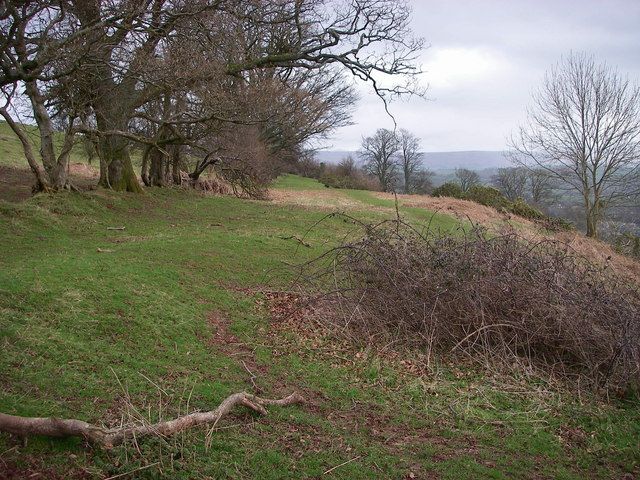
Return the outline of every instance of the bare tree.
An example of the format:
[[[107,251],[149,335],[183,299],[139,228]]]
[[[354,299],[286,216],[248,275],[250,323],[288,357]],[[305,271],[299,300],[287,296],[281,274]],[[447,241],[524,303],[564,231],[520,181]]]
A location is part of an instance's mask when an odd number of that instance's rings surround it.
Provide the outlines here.
[[[417,136],[405,129],[399,129],[398,139],[400,148],[399,156],[404,182],[404,193],[408,194],[416,192],[416,184],[419,171],[422,169],[422,156],[420,140]],[[424,176],[420,179],[424,181]]]
[[[363,138],[361,149],[359,154],[363,161],[365,170],[378,179],[382,188],[386,192],[391,191],[394,187],[397,177],[398,164],[396,156],[400,149],[400,143],[397,137],[393,131],[386,129],[378,129],[373,136]]]
[[[77,44],[94,26],[86,30],[71,30],[66,10],[60,1],[48,0],[27,2],[5,1],[0,9],[0,88],[4,101],[0,114],[20,140],[28,163],[36,178],[36,190],[56,190],[70,187],[67,176],[69,155],[74,141],[74,122],[79,113],[71,104],[63,122],[62,143],[55,141],[55,123],[48,105],[50,98],[47,92],[47,83],[74,70],[81,53],[77,49]],[[20,103],[21,96],[30,107],[29,121],[34,121],[38,128],[40,148],[37,155],[23,126],[16,105]],[[54,61],[58,68],[52,69]]]
[[[513,201],[519,198],[524,198],[526,194],[527,184],[529,178],[527,169],[522,167],[508,167],[504,168],[499,168],[497,174],[492,179],[493,184],[510,200]]]
[[[262,139],[273,151],[297,151],[303,142],[347,120],[348,88],[340,79],[339,71],[369,84],[385,104],[396,95],[419,93],[416,60],[423,43],[410,32],[410,9],[404,0],[348,0],[330,5],[320,0],[286,0],[275,2],[256,2],[248,0],[37,0],[29,1],[7,0],[0,10],[0,86],[19,87],[16,91],[38,101],[32,107],[43,121],[45,141],[50,136],[44,111],[50,116],[53,110],[71,120],[81,117],[78,123],[68,120],[71,135],[79,132],[96,139],[101,168],[100,184],[118,190],[142,191],[131,164],[130,147],[134,143],[148,150],[148,183],[164,184],[166,165],[179,163],[180,149],[175,146],[186,145],[213,161],[218,157],[208,146],[217,144],[209,138],[218,134],[222,124],[263,124]],[[241,119],[218,107],[214,101],[204,102],[204,90],[217,94],[208,98],[250,98],[247,91],[257,92],[259,87],[270,100],[254,110],[244,109]],[[149,109],[149,104],[165,102],[168,108]],[[26,35],[28,42],[23,50],[20,38]],[[279,95],[284,87],[289,95]],[[222,102],[225,107],[234,102]]]
[[[433,189],[433,178],[436,174],[430,170],[425,168],[421,168],[415,172],[412,181],[412,192],[418,194],[430,194]]]
[[[540,206],[551,201],[554,197],[554,187],[555,181],[549,173],[545,169],[537,168],[527,169],[528,188],[531,200],[534,205]]]
[[[619,74],[617,70],[585,54],[571,54],[549,71],[540,90],[535,94],[527,123],[521,127],[512,140],[513,158],[520,164],[542,168],[561,184],[581,196],[587,236],[598,237],[598,225],[607,209],[615,204],[632,202],[640,192],[640,89]]]
[[[455,177],[463,192],[467,192],[470,188],[476,185],[480,184],[480,177],[478,173],[472,170],[464,168],[457,168],[455,171]]]
[[[336,167],[336,173],[341,176],[347,177],[352,176],[358,172],[358,166],[355,160],[351,155],[347,155],[346,157],[342,158]]]

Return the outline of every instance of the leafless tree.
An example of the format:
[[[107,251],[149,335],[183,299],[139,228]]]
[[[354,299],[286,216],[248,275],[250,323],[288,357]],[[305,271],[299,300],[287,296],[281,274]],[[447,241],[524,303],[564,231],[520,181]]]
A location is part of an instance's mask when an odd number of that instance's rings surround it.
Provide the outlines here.
[[[533,168],[531,169],[527,169],[528,188],[531,201],[534,205],[540,206],[549,202],[554,198],[554,185],[556,182],[549,173],[545,169],[537,168]]]
[[[86,29],[73,29],[62,1],[41,0],[27,2],[7,1],[0,7],[0,87],[4,102],[0,114],[20,140],[28,163],[36,179],[36,190],[56,190],[70,187],[67,176],[69,155],[74,141],[74,122],[79,113],[74,105],[70,105],[63,123],[62,143],[55,141],[55,123],[49,106],[50,98],[47,91],[47,83],[71,72],[78,66],[77,60],[81,55],[78,45],[86,41],[82,38],[91,32],[95,24]],[[33,120],[38,127],[40,147],[37,155],[34,149],[21,122],[17,106],[21,96],[30,107],[29,120]],[[55,63],[58,67],[52,68]]]
[[[399,129],[398,138],[400,149],[399,153],[400,165],[402,170],[404,183],[404,193],[408,194],[416,192],[418,178],[418,173],[423,169],[422,164],[422,156],[420,140],[417,136],[405,129]],[[425,176],[422,174],[420,180],[424,180]]]
[[[480,177],[478,173],[472,170],[464,168],[457,168],[455,171],[455,177],[463,192],[467,192],[470,188],[476,185],[480,184]]]
[[[617,70],[604,63],[597,63],[593,57],[585,54],[570,54],[549,71],[540,90],[535,94],[527,123],[522,126],[511,141],[514,159],[522,165],[541,167],[561,184],[581,196],[587,236],[598,237],[598,226],[607,208],[617,204],[634,202],[640,192],[640,88],[619,74]]]
[[[414,173],[412,181],[412,193],[421,194],[430,194],[433,189],[433,178],[436,174],[430,170],[425,168],[421,168]]]
[[[529,178],[527,169],[523,167],[508,167],[504,168],[499,168],[497,173],[492,179],[493,184],[510,200],[513,201],[519,198],[525,198],[527,187],[527,183]]]
[[[364,167],[367,173],[376,177],[379,181],[382,188],[385,192],[393,190],[397,178],[398,166],[398,162],[396,157],[400,149],[400,143],[397,137],[393,131],[386,129],[378,129],[374,135],[363,138],[361,149],[359,154],[364,163]]]
[[[129,150],[132,142],[147,148],[150,183],[163,182],[157,175],[159,162],[178,153],[172,146],[188,146],[211,160],[208,136],[217,135],[223,123],[263,124],[262,139],[272,150],[297,145],[342,123],[345,118],[347,92],[340,71],[369,84],[385,103],[396,95],[421,93],[417,80],[416,59],[423,40],[414,38],[409,27],[410,10],[404,0],[350,0],[335,3],[322,0],[285,0],[277,2],[257,2],[246,0],[36,0],[28,2],[7,0],[0,11],[1,38],[0,85],[13,87],[43,101],[34,106],[38,114],[55,111],[67,120],[72,135],[78,131],[96,140],[101,161],[100,184],[118,190],[141,191],[131,163]],[[205,89],[212,99],[253,98],[247,93],[261,90],[263,103],[252,110],[242,109],[242,119],[223,108],[233,103],[206,101]],[[20,53],[20,34],[30,39],[24,56]],[[150,103],[162,104],[167,98],[166,108],[158,108],[150,116]],[[280,95],[285,87],[289,95]]]
[[[341,176],[347,177],[352,176],[358,172],[358,166],[355,159],[350,155],[349,155],[340,160],[340,161],[336,167],[336,173]]]

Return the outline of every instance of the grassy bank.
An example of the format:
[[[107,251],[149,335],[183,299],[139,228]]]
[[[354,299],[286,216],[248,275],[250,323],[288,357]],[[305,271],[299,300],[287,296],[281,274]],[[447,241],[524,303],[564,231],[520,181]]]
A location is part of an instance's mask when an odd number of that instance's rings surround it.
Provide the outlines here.
[[[91,450],[77,440],[30,439],[26,447],[6,435],[0,435],[0,472],[19,478],[40,472],[44,478],[105,477],[133,472],[131,478],[314,478],[335,467],[327,478],[618,478],[639,473],[640,408],[633,402],[614,401],[608,404],[556,390],[542,382],[476,374],[473,369],[447,364],[433,366],[427,375],[416,375],[402,360],[335,344],[331,339],[272,321],[264,291],[287,289],[292,272],[285,266],[315,257],[353,230],[353,225],[336,216],[305,234],[306,247],[298,241],[313,224],[327,215],[327,209],[222,197],[204,197],[192,191],[149,189],[145,195],[116,194],[100,190],[84,194],[40,195],[25,202],[0,204],[0,346],[0,411],[19,415],[60,416],[114,424],[131,417],[168,418],[185,410],[210,410],[231,392],[251,390],[250,371],[264,396],[279,397],[297,389],[310,401],[304,406],[271,409],[266,418],[239,409],[217,426],[206,449],[206,429],[197,429],[171,439],[152,439],[106,451]],[[376,220],[395,215],[394,205],[363,192],[332,192],[356,202],[349,214],[364,220]],[[414,223],[432,221],[432,226],[454,230],[459,221],[418,208],[401,208],[401,213]],[[312,181],[291,176],[280,180],[276,187],[290,192],[327,189]]]

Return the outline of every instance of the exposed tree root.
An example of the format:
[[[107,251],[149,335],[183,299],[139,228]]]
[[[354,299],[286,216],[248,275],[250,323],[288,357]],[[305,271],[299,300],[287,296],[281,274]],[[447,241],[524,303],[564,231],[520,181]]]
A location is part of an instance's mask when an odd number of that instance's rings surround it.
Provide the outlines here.
[[[16,416],[0,413],[0,430],[24,438],[31,435],[41,435],[55,437],[79,437],[83,438],[91,443],[107,449],[123,443],[127,439],[138,439],[142,437],[155,435],[166,437],[199,425],[214,425],[237,405],[242,405],[262,414],[267,414],[265,406],[272,405],[286,406],[305,402],[301,395],[294,393],[281,399],[265,399],[243,392],[230,395],[214,410],[206,412],[197,412],[154,424],[109,429],[100,427],[77,419],[61,419],[49,417],[40,418]]]

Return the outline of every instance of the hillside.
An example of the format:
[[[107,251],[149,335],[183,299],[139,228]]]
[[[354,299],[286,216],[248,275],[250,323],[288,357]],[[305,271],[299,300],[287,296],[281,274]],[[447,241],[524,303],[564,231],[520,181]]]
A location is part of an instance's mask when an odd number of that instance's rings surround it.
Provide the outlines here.
[[[423,152],[423,163],[426,168],[436,171],[441,170],[452,170],[456,168],[466,168],[476,170],[493,169],[511,165],[504,156],[504,152],[498,151],[453,151],[451,152]],[[353,151],[339,151],[323,150],[316,153],[316,158],[320,161],[330,163],[337,163],[345,157],[350,155],[357,159],[357,152]]]
[[[123,475],[133,478],[315,478],[323,476],[338,478],[618,478],[638,471],[639,406],[575,396],[538,381],[479,375],[473,368],[444,362],[426,369],[417,358],[404,358],[338,344],[297,315],[293,324],[281,315],[295,299],[284,294],[290,287],[291,271],[286,265],[310,260],[353,230],[341,218],[326,218],[320,228],[312,225],[337,208],[363,220],[374,221],[395,215],[394,199],[379,193],[329,190],[312,180],[287,175],[276,182],[269,202],[210,196],[174,189],[148,189],[146,195],[124,195],[101,190],[80,194],[40,195],[21,203],[1,203],[0,240],[8,253],[0,261],[0,340],[4,348],[0,361],[0,412],[24,415],[73,417],[112,425],[133,420],[168,418],[180,412],[211,409],[230,393],[259,388],[264,396],[280,397],[297,390],[308,402],[300,407],[271,407],[266,418],[237,409],[211,432],[199,428],[166,440],[152,439],[106,451],[91,449],[78,440],[30,439],[26,447],[6,435],[0,435],[0,478],[23,478],[35,473],[47,478],[100,478]],[[494,215],[472,206],[420,204],[419,198],[400,198],[400,213],[415,224],[429,223],[448,232],[471,220],[527,228],[523,222]]]

